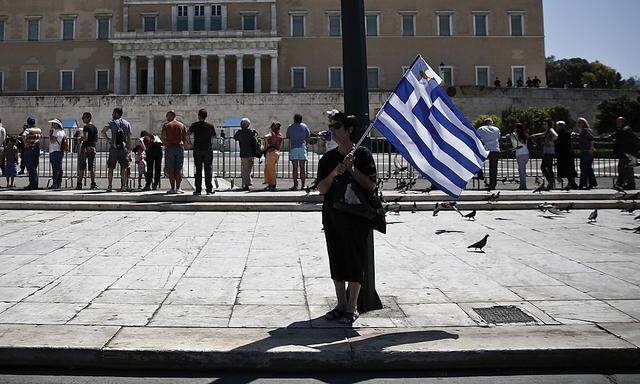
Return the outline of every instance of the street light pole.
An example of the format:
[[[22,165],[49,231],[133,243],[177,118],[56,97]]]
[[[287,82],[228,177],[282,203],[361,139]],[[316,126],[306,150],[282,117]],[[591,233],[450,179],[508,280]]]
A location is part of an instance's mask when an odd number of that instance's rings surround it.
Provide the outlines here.
[[[369,125],[369,108],[365,24],[365,15],[364,0],[341,0],[343,60],[344,96],[345,110],[347,114],[356,116],[359,122],[359,132],[361,136],[367,129]],[[382,304],[375,288],[375,271],[373,233],[372,229],[368,234],[367,249],[367,259],[365,265],[365,276],[358,300],[358,309],[361,313],[382,308]],[[371,148],[371,140],[365,139],[363,145]]]

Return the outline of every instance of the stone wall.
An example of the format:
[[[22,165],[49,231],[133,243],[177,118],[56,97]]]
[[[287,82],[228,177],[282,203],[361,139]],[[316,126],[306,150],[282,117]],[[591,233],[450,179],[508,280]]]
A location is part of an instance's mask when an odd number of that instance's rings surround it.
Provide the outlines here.
[[[325,128],[326,122],[323,112],[332,108],[340,109],[343,105],[343,95],[339,93],[302,93],[297,94],[226,95],[112,96],[0,96],[0,118],[10,134],[18,133],[28,116],[36,117],[40,127],[47,127],[46,121],[53,118],[76,118],[80,124],[81,112],[88,111],[93,114],[95,124],[100,127],[109,121],[113,107],[120,106],[125,110],[125,118],[131,122],[136,132],[146,129],[158,131],[167,110],[174,109],[182,122],[195,122],[198,109],[205,108],[209,111],[210,120],[219,127],[224,119],[248,116],[253,121],[253,127],[265,133],[271,121],[280,120],[285,127],[291,122],[293,113],[301,113],[312,130],[317,131]],[[548,89],[480,89],[473,87],[463,87],[458,89],[453,101],[470,120],[484,113],[499,113],[510,107],[520,108],[562,105],[568,108],[575,117],[583,116],[593,122],[598,102],[626,94],[636,98],[639,93],[628,91]],[[371,115],[385,102],[388,93],[377,93],[370,95]]]

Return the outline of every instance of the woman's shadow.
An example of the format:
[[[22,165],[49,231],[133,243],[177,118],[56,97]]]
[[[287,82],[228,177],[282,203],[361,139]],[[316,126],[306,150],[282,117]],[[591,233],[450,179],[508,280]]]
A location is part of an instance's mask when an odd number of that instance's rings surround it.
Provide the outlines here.
[[[337,326],[320,317],[309,321],[295,322],[283,327],[269,331],[266,338],[246,344],[228,351],[237,363],[235,371],[263,371],[272,373],[257,373],[224,375],[212,382],[217,384],[224,383],[249,383],[260,378],[273,377],[275,372],[301,371],[297,376],[311,377],[327,383],[347,382],[343,380],[336,381],[321,373],[342,370],[355,370],[366,361],[368,363],[374,361],[376,365],[386,363],[394,356],[380,353],[390,347],[450,339],[459,339],[458,334],[437,330],[391,331],[383,333],[365,328],[360,329]],[[304,367],[296,367],[300,354],[304,354]],[[307,372],[319,372],[316,376]],[[319,324],[309,328],[309,324]],[[352,377],[348,382],[354,382]]]

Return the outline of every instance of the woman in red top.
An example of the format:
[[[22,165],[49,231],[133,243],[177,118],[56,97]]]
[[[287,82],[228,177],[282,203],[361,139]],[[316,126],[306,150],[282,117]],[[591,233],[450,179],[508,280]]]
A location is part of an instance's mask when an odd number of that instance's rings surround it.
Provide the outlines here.
[[[276,189],[277,176],[276,167],[277,162],[280,156],[280,148],[284,137],[280,134],[281,122],[273,121],[270,127],[270,133],[265,136],[265,152],[266,162],[264,172],[264,184],[266,184],[265,190],[270,191],[275,191]]]

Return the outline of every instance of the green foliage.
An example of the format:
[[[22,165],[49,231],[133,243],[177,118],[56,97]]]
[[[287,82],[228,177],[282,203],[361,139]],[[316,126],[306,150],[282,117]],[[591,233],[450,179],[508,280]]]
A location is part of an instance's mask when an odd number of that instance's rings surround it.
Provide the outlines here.
[[[591,88],[610,89],[629,88],[635,81],[623,80],[619,72],[612,68],[598,61],[590,62],[582,58],[576,58],[556,60],[554,55],[546,59],[546,64],[547,82],[549,87],[560,88],[568,87],[569,88]]]
[[[562,120],[566,122],[569,129],[574,129],[576,122],[567,108],[563,106],[554,106],[556,107],[544,108],[530,108],[523,110],[515,109],[511,108],[502,112],[503,132],[514,132],[516,123],[522,123],[528,128],[530,133],[537,133],[543,131],[542,126],[545,119],[550,118],[554,121]]]
[[[595,129],[600,133],[608,133],[616,131],[616,119],[621,116],[625,118],[628,125],[637,130],[640,128],[640,98],[633,99],[627,96],[623,96],[618,98],[614,98],[604,101],[599,104],[597,109]]]
[[[503,126],[501,118],[499,116],[491,114],[485,114],[478,116],[473,122],[473,124],[476,129],[484,125],[484,121],[488,118],[492,119],[494,124],[493,125],[501,129],[502,129]]]

